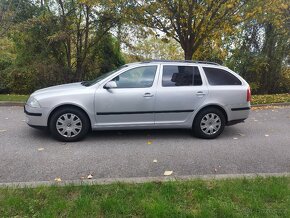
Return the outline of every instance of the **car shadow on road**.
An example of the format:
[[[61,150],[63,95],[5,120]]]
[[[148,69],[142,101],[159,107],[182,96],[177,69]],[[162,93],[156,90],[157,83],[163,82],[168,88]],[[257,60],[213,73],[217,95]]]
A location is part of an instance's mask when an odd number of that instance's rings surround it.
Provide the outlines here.
[[[95,131],[91,131],[88,135],[83,141],[93,141],[95,140],[110,141],[134,139],[163,139],[170,140],[170,139],[174,140],[182,138],[182,139],[187,140],[191,139],[196,140],[204,140],[194,137],[191,130],[185,129],[147,129],[139,130],[117,130]],[[54,140],[51,135],[48,131],[35,129],[31,129],[28,134],[32,137],[37,140],[46,141],[50,141]],[[233,126],[229,127],[226,127],[224,131],[216,140],[220,139],[224,139],[231,138],[235,137],[242,130],[237,126]]]
[[[150,139],[170,139],[175,140],[178,138],[189,139],[204,140],[195,137],[191,130],[185,129],[156,129],[152,130],[146,129],[144,130],[116,130],[98,131],[94,131],[90,133],[86,140],[107,140],[105,141],[114,140],[127,140],[131,138],[132,139],[145,139],[143,138]],[[217,139],[223,139],[235,137],[238,133],[240,128],[231,126],[232,127],[226,127],[224,131]]]

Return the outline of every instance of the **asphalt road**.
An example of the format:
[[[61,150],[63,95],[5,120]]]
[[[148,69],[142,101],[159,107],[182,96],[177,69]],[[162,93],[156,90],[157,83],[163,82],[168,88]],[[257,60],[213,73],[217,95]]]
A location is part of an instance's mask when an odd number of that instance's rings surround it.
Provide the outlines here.
[[[25,118],[22,107],[0,107],[0,183],[7,182],[52,181],[57,177],[63,180],[77,180],[92,174],[94,179],[101,178],[117,178],[162,176],[165,170],[172,170],[174,175],[234,174],[249,173],[271,173],[290,172],[290,106],[280,108],[252,111],[249,119],[244,123],[225,128],[224,133],[216,140],[203,140],[192,137],[188,130],[153,130],[131,131],[103,131],[91,133],[84,141],[75,143],[63,143],[53,140],[48,133],[31,128],[24,122]],[[152,162],[156,159],[157,163]]]

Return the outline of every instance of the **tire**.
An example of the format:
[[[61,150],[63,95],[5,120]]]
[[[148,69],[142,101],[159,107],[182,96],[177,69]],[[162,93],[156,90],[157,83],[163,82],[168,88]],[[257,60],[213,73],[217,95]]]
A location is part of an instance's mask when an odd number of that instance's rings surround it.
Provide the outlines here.
[[[87,134],[90,128],[90,123],[89,119],[85,113],[81,110],[77,108],[71,107],[63,107],[54,112],[51,117],[49,124],[49,129],[51,133],[57,140],[65,142],[73,142],[78,141],[84,138]]]
[[[226,120],[226,119],[222,111],[218,109],[213,107],[209,107],[202,110],[197,114],[194,120],[192,129],[195,136],[205,139],[213,139],[217,137],[223,132],[225,126]]]

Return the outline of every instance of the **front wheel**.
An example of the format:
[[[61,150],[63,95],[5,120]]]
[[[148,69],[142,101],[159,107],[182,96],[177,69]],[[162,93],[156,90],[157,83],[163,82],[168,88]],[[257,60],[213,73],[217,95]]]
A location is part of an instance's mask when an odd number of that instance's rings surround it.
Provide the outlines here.
[[[207,108],[199,112],[195,118],[193,125],[193,131],[196,136],[201,138],[208,139],[213,139],[217,137],[223,132],[225,125],[226,122],[225,117],[222,111],[216,108],[211,107],[213,108]]]
[[[78,141],[84,138],[88,132],[90,127],[89,128],[90,123],[88,118],[84,112],[79,109],[75,108],[66,107],[58,110],[53,114],[50,120],[49,127],[50,131],[55,138],[61,141],[69,142]]]

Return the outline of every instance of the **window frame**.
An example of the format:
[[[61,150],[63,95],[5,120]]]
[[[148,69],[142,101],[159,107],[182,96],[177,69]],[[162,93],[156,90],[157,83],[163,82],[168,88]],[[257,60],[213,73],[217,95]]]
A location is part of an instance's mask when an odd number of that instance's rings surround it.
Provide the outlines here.
[[[201,87],[205,85],[205,79],[202,72],[200,67],[199,65],[184,63],[163,63],[161,68],[160,69],[160,76],[159,83],[161,88],[170,88],[174,87],[176,88],[181,87],[179,88],[192,87]],[[192,67],[196,67],[198,69],[201,80],[201,85],[194,85],[194,78],[193,79],[193,83],[192,85],[180,86],[163,86],[163,80],[164,66],[172,66],[179,67],[177,66]],[[194,77],[194,73],[193,76]]]

